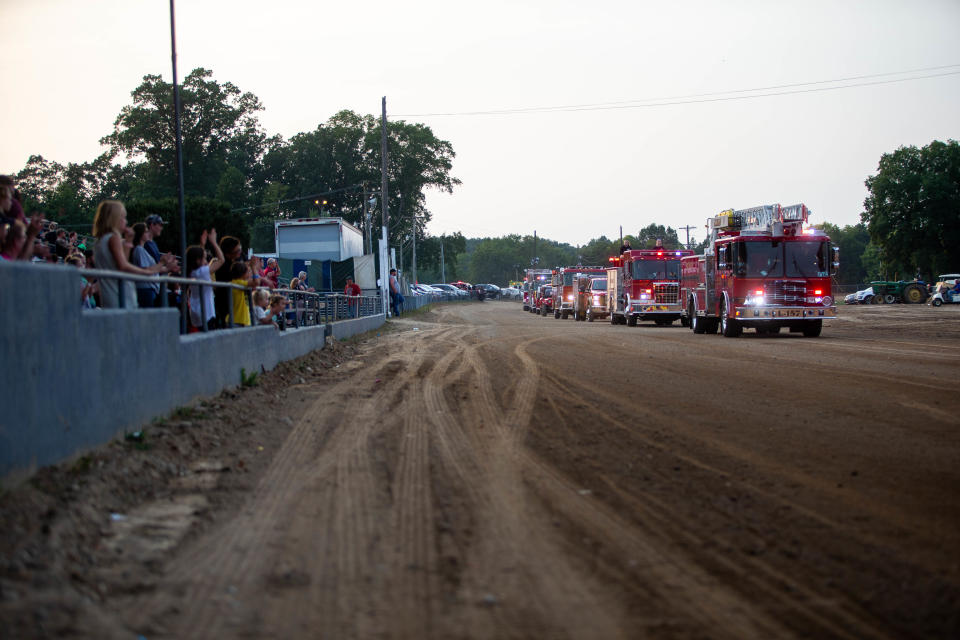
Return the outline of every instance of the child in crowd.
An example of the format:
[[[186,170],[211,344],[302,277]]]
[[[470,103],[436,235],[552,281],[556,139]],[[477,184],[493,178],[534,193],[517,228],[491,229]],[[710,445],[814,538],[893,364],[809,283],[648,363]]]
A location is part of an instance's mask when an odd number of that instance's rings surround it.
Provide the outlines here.
[[[270,297],[269,318],[274,325],[281,329],[285,327],[285,320],[284,316],[287,300],[284,296],[276,294]]]
[[[216,230],[212,227],[209,231],[205,230],[201,233],[200,245],[194,245],[188,248],[186,254],[187,272],[191,278],[206,281],[212,281],[211,275],[221,268],[224,262],[224,256],[216,240]],[[197,331],[204,326],[211,330],[217,328],[216,314],[212,286],[192,285],[189,288],[189,306],[191,326],[191,332]],[[206,248],[208,244],[212,246],[215,257],[207,263]]]
[[[260,288],[255,291],[253,295],[255,319],[256,324],[272,325],[278,328],[278,317],[282,315],[286,306],[287,299],[281,295],[271,295],[269,290],[265,288]]]
[[[251,322],[249,306],[246,292],[238,289],[232,289],[232,297],[233,323],[238,326],[250,326]],[[249,264],[242,260],[235,260],[231,266],[231,283],[245,288],[255,286],[256,282],[253,278],[252,271]]]

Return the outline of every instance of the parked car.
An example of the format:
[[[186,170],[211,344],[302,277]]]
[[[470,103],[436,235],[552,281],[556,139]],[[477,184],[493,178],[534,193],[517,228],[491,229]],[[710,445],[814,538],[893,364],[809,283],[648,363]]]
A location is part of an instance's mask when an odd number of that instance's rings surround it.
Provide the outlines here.
[[[437,290],[438,289],[451,296],[459,296],[461,297],[470,295],[465,291],[463,291],[452,285],[443,283],[437,283],[429,285]]]
[[[502,298],[509,299],[519,299],[521,296],[521,292],[518,288],[512,287],[505,287],[500,290]]]
[[[493,299],[501,297],[501,291],[500,287],[492,284],[486,283],[488,284],[481,284],[473,285],[477,288],[482,288],[485,290],[487,298],[493,298]]]

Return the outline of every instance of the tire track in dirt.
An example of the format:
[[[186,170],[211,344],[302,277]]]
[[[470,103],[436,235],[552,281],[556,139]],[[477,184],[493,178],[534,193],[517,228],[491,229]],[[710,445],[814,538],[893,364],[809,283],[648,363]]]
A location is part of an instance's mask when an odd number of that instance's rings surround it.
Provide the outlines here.
[[[408,452],[401,452],[392,486],[377,486],[378,474],[370,455],[385,444],[375,439],[403,428],[408,413],[404,397],[410,395],[411,384],[430,355],[423,343],[431,335],[441,342],[450,329],[423,331],[400,352],[385,357],[395,366],[395,375],[382,386],[392,385],[395,391],[362,411],[353,424],[345,425],[352,435],[343,450],[324,453],[325,457],[335,456],[333,483],[318,473],[313,480],[318,492],[326,494],[317,513],[333,516],[317,527],[316,517],[307,517],[301,526],[306,529],[314,528],[318,546],[326,551],[308,559],[306,566],[310,574],[317,577],[299,597],[283,594],[281,611],[270,618],[270,627],[278,629],[281,636],[295,631],[287,622],[307,618],[309,628],[335,636],[366,637],[376,632],[376,622],[368,613],[388,609],[403,629],[420,624],[424,619],[419,613],[397,605],[398,594],[403,597],[415,579],[393,580],[407,572],[407,566],[398,566],[396,561],[410,549],[409,516],[397,517],[397,512],[411,512],[410,479],[404,469],[410,467]],[[423,507],[422,500],[413,499],[413,511]],[[403,433],[399,445],[403,450],[409,440]],[[387,575],[379,567],[394,567]]]
[[[492,390],[490,370],[479,355],[482,345],[472,345],[463,352],[475,374],[473,389],[476,393],[468,398],[460,413],[482,415],[482,424],[494,428],[495,438],[485,441],[479,453],[485,464],[484,480],[488,487],[489,498],[483,506],[487,510],[480,522],[499,520],[501,532],[489,531],[482,539],[505,535],[516,541],[513,558],[507,558],[522,571],[520,587],[530,600],[535,600],[541,627],[576,637],[618,637],[617,616],[597,594],[599,587],[568,562],[568,553],[558,545],[546,514],[539,512],[526,496],[529,478],[518,450],[529,425],[539,383],[539,366],[525,352],[525,343],[544,339],[540,337],[524,340],[514,348],[513,355],[521,362],[521,379],[507,407],[501,407]],[[586,624],[583,616],[575,613],[578,609],[594,612]],[[495,579],[488,575],[481,580]]]
[[[871,637],[882,638],[888,637],[871,617],[867,616],[853,600],[833,601],[827,611],[810,609],[780,588],[784,584],[804,595],[807,602],[819,600],[819,595],[799,582],[796,576],[788,575],[755,558],[740,559],[746,566],[738,566],[719,554],[713,554],[710,561],[720,564],[741,580],[753,584],[756,591],[779,599],[782,607],[806,618],[815,627],[827,627],[832,637],[854,638],[865,629],[871,630]],[[608,489],[623,497],[642,516],[643,526],[664,545],[672,546],[676,535],[684,537],[693,549],[709,547],[710,541],[696,535],[697,523],[648,493],[642,495],[628,494],[618,489],[614,483],[604,478]],[[627,429],[631,434],[649,446],[703,470],[718,475],[724,482],[732,480],[728,473],[689,456],[680,454],[652,439]],[[844,529],[842,525],[826,519],[816,512],[745,482],[737,481],[741,487],[776,502],[788,504],[795,510],[833,528]],[[552,372],[549,376],[557,387],[579,395],[587,388],[594,395],[597,389]],[[792,637],[786,628],[774,629],[779,623],[767,617],[759,622],[764,637]],[[569,490],[563,494],[555,492],[547,499],[552,506],[560,508],[571,503],[569,498],[576,488],[569,484]],[[604,517],[606,523],[594,530],[606,532],[619,529],[625,531],[628,525],[617,526],[613,523],[620,517],[609,511]],[[748,611],[752,607],[749,601],[719,603],[722,611]],[[687,585],[685,592],[696,591],[696,585],[709,585],[712,580],[697,567],[692,570],[702,575]],[[693,600],[706,603],[716,593],[713,586]],[[600,414],[599,419],[611,425],[626,429],[622,421]],[[539,466],[546,473],[551,471],[533,458],[529,464]],[[685,612],[685,616],[695,618],[697,612]],[[730,628],[731,621],[725,620],[722,628]],[[615,538],[609,541],[616,548],[618,544]],[[668,476],[661,474],[662,479],[669,480]],[[746,637],[735,633],[732,637]],[[718,511],[717,516],[727,517]],[[580,387],[575,393],[572,387]],[[851,633],[848,629],[860,630]],[[661,420],[668,416],[657,416]]]
[[[219,632],[226,621],[237,621],[231,603],[239,601],[240,592],[256,589],[255,581],[261,577],[253,564],[264,564],[263,550],[280,534],[275,523],[285,521],[294,506],[291,501],[310,479],[334,469],[341,455],[355,448],[360,435],[353,430],[335,428],[336,423],[341,422],[351,402],[358,407],[353,422],[360,424],[370,423],[383,406],[387,405],[395,391],[385,385],[370,391],[372,397],[361,403],[362,393],[352,375],[337,384],[311,406],[296,424],[259,484],[247,506],[228,524],[210,535],[189,554],[170,567],[169,580],[183,584],[185,598],[175,627],[177,637],[194,637]],[[384,375],[390,365],[390,361],[379,363],[374,375]],[[346,402],[329,404],[325,398],[342,396]]]

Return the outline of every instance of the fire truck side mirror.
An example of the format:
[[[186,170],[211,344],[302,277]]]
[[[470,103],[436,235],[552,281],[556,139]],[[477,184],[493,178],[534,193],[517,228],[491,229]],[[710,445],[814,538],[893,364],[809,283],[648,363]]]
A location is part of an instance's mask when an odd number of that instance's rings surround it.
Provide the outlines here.
[[[836,246],[831,247],[832,251],[832,272],[837,273],[839,269],[840,263],[839,259],[840,247]]]
[[[717,269],[726,269],[728,261],[727,254],[727,247],[720,247],[717,251]]]

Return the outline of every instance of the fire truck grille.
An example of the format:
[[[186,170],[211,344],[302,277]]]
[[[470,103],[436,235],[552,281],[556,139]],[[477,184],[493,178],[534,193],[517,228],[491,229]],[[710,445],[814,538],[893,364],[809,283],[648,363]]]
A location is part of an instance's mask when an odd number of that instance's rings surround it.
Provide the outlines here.
[[[783,305],[801,305],[805,303],[806,285],[805,281],[795,281],[779,280],[767,284],[765,295],[768,303]]]
[[[654,299],[656,303],[667,304],[675,304],[678,302],[679,290],[679,284],[673,283],[666,284],[654,284]]]

